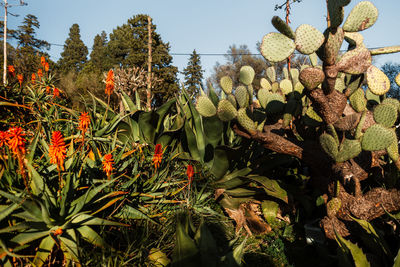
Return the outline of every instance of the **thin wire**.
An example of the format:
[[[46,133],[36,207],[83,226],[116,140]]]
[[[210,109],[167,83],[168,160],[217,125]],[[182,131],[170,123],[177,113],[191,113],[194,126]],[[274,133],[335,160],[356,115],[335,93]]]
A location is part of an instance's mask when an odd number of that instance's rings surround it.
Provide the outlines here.
[[[226,53],[197,53],[197,55],[202,56],[232,56],[232,54]],[[262,56],[262,54],[260,53],[248,53],[244,54],[233,54],[236,56]],[[170,55],[175,56],[190,56],[193,54],[191,53],[185,53],[171,52]],[[50,43],[50,45],[62,47],[64,47],[64,45],[58,44]],[[383,47],[375,47],[373,48],[369,48],[367,49],[371,50],[382,48],[385,48]],[[134,54],[143,55],[147,55],[147,53],[136,53]],[[294,54],[302,54],[296,51],[295,51]],[[340,52],[345,52],[348,50],[340,50]],[[92,48],[88,48],[88,50],[93,50]]]

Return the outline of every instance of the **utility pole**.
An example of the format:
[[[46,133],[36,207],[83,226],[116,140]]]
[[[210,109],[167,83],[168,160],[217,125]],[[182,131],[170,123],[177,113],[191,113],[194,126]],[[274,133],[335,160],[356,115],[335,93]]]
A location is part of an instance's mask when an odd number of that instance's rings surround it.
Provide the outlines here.
[[[5,11],[4,20],[4,25],[3,48],[3,85],[5,86],[7,82],[7,42],[7,14],[8,4],[7,0],[4,0],[4,7]]]
[[[151,92],[151,81],[152,61],[152,35],[151,31],[152,25],[151,17],[149,15],[148,18],[148,62],[147,89],[147,102],[146,104],[147,110],[151,110],[151,101],[152,97]]]
[[[8,7],[11,7],[11,5],[9,5],[7,0],[4,0],[4,4],[3,4],[5,12],[4,19],[4,24],[3,47],[3,85],[5,86],[7,83],[7,23]],[[22,0],[20,0],[20,4],[17,6],[23,6],[28,5]],[[17,15],[16,15],[9,13],[14,16],[19,16]]]

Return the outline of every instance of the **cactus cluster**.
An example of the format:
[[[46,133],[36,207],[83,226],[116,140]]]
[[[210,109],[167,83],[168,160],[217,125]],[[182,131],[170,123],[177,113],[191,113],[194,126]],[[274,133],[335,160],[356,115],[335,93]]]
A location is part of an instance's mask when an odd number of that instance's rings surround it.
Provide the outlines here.
[[[225,122],[235,120],[248,132],[263,131],[263,127],[266,122],[272,123],[281,122],[284,129],[291,126],[293,121],[298,122],[297,126],[302,127],[302,131],[295,134],[303,139],[310,133],[318,134],[321,147],[335,162],[343,162],[358,156],[362,150],[371,151],[386,149],[392,160],[398,160],[397,138],[393,127],[397,120],[400,107],[399,101],[384,96],[390,88],[390,81],[384,73],[372,64],[372,55],[400,51],[400,46],[370,50],[364,45],[364,39],[360,32],[372,26],[378,18],[378,12],[374,5],[366,0],[356,5],[345,20],[343,9],[351,0],[328,1],[328,10],[330,17],[330,26],[323,33],[310,25],[301,25],[294,31],[279,17],[273,17],[272,24],[278,30],[264,36],[260,48],[261,54],[271,63],[283,61],[291,56],[295,50],[304,55],[308,55],[311,66],[305,65],[300,68],[283,68],[282,77],[277,75],[275,66],[268,67],[256,88],[261,88],[254,92],[253,87],[255,72],[251,66],[243,66],[240,70],[238,87],[234,88],[231,78],[227,76],[221,78],[220,83],[222,90],[221,100],[215,105],[205,96],[200,96],[197,101],[197,109],[202,116],[208,117],[217,115],[220,120]],[[331,96],[334,91],[338,94],[337,98],[347,98],[346,103],[354,114],[332,114],[323,110],[328,110],[332,104],[328,101],[318,103],[315,98],[323,99],[321,92],[326,96]],[[344,41],[348,43],[349,50],[340,56],[339,51]],[[255,108],[263,111],[255,116]],[[400,84],[400,74],[395,81]],[[317,66],[322,60],[323,66]],[[338,134],[342,137],[339,142]],[[362,86],[366,84],[368,88]]]

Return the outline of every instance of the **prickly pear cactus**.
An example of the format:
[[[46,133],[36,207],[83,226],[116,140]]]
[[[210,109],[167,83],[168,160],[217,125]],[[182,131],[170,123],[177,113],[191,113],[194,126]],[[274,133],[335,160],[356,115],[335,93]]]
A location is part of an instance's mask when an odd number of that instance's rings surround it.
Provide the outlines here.
[[[229,123],[235,133],[245,138],[250,138],[260,143],[262,147],[277,153],[296,157],[313,170],[317,180],[322,179],[319,190],[328,194],[332,200],[328,205],[329,218],[322,224],[328,237],[334,238],[335,234],[331,225],[343,229],[347,228],[338,220],[349,220],[348,216],[340,215],[337,210],[368,221],[385,214],[377,209],[358,208],[353,205],[356,200],[342,197],[354,194],[359,204],[363,198],[364,191],[346,186],[346,181],[353,179],[356,186],[361,181],[369,178],[369,173],[373,168],[392,163],[400,170],[400,159],[395,126],[398,122],[400,104],[398,100],[386,98],[385,94],[390,90],[390,80],[380,69],[373,65],[373,56],[390,53],[400,52],[400,46],[385,47],[371,50],[365,46],[362,31],[373,26],[379,16],[375,6],[369,1],[360,1],[345,19],[344,10],[351,0],[326,0],[330,21],[326,30],[322,32],[310,25],[301,25],[294,31],[278,17],[272,18],[272,23],[278,32],[272,32],[263,36],[260,48],[261,53],[270,64],[257,85],[253,85],[255,73],[250,66],[241,67],[239,81],[233,81],[226,76],[219,81],[223,91],[223,96],[215,106],[206,96],[198,99],[197,108],[202,116],[217,116],[221,121]],[[293,56],[295,52],[308,56],[312,66],[304,66],[297,68],[275,64],[284,61]],[[339,194],[334,200],[331,189],[339,183],[346,194]],[[386,199],[370,198],[364,203],[373,203],[381,207]],[[391,203],[386,206],[398,211],[400,207],[400,201],[396,204]],[[387,194],[395,194],[400,200],[400,191],[383,191]],[[395,80],[400,86],[400,73]],[[339,50],[343,47],[349,48],[343,53]],[[235,89],[231,84],[240,84]]]

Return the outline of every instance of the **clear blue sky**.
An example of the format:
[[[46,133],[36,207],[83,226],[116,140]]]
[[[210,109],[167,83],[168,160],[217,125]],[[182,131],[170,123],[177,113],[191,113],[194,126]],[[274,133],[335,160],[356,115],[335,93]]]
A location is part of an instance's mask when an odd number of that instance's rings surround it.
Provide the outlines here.
[[[170,52],[177,53],[191,53],[195,48],[198,53],[225,53],[232,44],[245,44],[256,54],[256,43],[261,40],[264,35],[272,31],[276,31],[270,23],[272,16],[277,15],[284,18],[284,10],[273,11],[275,4],[282,4],[285,0],[204,0],[200,1],[186,0],[116,0],[112,1],[98,0],[26,0],[27,6],[10,8],[10,12],[21,16],[9,18],[9,28],[17,28],[26,14],[32,14],[38,17],[40,28],[37,32],[37,38],[42,39],[54,44],[63,44],[67,38],[71,25],[75,23],[79,24],[83,41],[90,50],[93,43],[93,38],[104,30],[108,34],[136,14],[149,14],[157,26],[157,31],[161,36],[164,42],[169,42],[171,47]],[[380,12],[378,20],[373,27],[362,32],[364,36],[366,46],[370,48],[395,45],[400,45],[400,0],[371,0]],[[291,25],[294,30],[301,24],[310,24],[322,31],[326,28],[326,11],[325,0],[304,0],[300,3],[296,3],[292,6]],[[201,60],[206,78],[210,75],[213,67],[217,61],[224,63],[226,59],[222,56],[202,56]],[[386,62],[400,63],[400,53],[376,57],[375,65],[379,66]],[[174,56],[173,64],[181,71],[186,67],[188,56]],[[52,60],[57,61],[63,48],[56,46],[52,46],[49,52]],[[350,13],[351,8],[361,1],[353,0],[345,9],[345,17]],[[18,3],[18,0],[9,0],[9,3]]]

